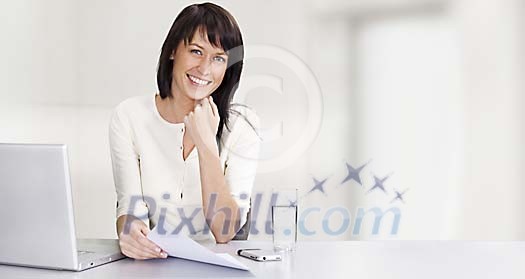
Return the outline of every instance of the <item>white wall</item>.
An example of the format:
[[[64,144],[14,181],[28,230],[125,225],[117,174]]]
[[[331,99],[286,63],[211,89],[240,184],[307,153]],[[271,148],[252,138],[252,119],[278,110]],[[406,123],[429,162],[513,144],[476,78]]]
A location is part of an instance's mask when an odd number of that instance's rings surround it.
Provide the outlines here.
[[[523,195],[522,185],[523,151],[519,143],[523,140],[523,114],[520,109],[523,104],[523,4],[519,1],[409,1],[376,1],[313,1],[320,22],[345,22],[334,37],[348,36],[349,46],[355,55],[343,58],[351,69],[349,79],[353,78],[353,87],[336,86],[337,90],[345,90],[354,96],[349,117],[359,118],[351,124],[356,128],[350,141],[356,162],[364,162],[369,158],[373,158],[374,170],[381,169],[383,174],[394,173],[388,187],[411,188],[405,198],[410,199],[402,208],[402,222],[398,239],[520,239],[524,237],[521,199]],[[424,23],[436,15],[448,21],[444,34]],[[359,192],[353,192],[356,206],[360,203],[378,204],[377,200],[356,197]],[[459,48],[443,45],[443,34]],[[395,31],[404,22],[409,28],[404,33]],[[407,98],[412,90],[420,88],[421,93]],[[421,72],[409,77],[413,67],[418,67]],[[412,19],[417,15],[423,16],[421,24]],[[460,77],[459,84],[456,78],[446,81],[451,74]],[[437,127],[429,130],[423,122]],[[428,56],[421,55],[420,50],[429,51]],[[337,69],[345,68],[339,65],[333,72],[338,77]],[[325,66],[321,72],[330,71]]]
[[[466,150],[467,158],[465,178],[465,185],[460,190],[462,197],[462,209],[460,214],[457,235],[463,238],[469,237],[483,239],[521,239],[525,237],[522,199],[525,195],[523,188],[524,173],[523,129],[524,125],[523,104],[524,80],[523,63],[523,14],[523,1],[474,1],[466,0],[458,3],[456,13],[462,33],[464,52],[465,81],[467,85],[465,89],[467,125],[466,134]]]
[[[75,2],[55,0],[47,2],[37,1],[3,1],[0,5],[0,30],[3,35],[0,55],[2,63],[0,70],[0,94],[3,104],[19,103],[44,104],[67,103],[75,102],[77,94],[74,93],[77,85],[77,74],[75,60],[77,42],[74,38],[75,31],[74,26],[76,7]]]
[[[460,66],[457,38],[450,17],[440,12],[423,12],[412,15],[387,16],[362,20],[356,28],[357,54],[359,58],[355,101],[360,104],[357,112],[360,122],[354,134],[357,140],[356,156],[362,160],[373,159],[370,171],[379,178],[391,174],[386,182],[387,194],[377,191],[362,195],[359,202],[370,207],[377,204],[387,207],[396,206],[402,209],[402,225],[398,236],[408,239],[428,238],[447,239],[451,219],[457,211],[456,192],[463,185],[462,176],[464,169],[464,136],[465,122],[463,112],[463,97],[460,90]],[[406,204],[394,200],[396,191],[405,192]],[[369,185],[373,185],[373,180],[369,179]]]

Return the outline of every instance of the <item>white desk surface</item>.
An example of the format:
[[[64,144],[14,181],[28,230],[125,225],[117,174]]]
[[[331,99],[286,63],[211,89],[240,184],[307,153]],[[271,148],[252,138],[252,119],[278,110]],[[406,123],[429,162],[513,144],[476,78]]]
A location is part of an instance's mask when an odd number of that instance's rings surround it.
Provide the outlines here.
[[[257,262],[236,256],[241,261],[251,268],[250,272],[216,266],[174,258],[140,261],[125,259],[81,272],[58,271],[0,265],[0,278],[148,278],[321,278],[325,279],[340,278],[400,278],[404,279],[437,278],[525,278],[525,242],[474,242],[452,241],[374,241],[366,242],[350,241],[336,242],[299,242],[297,249],[293,254],[286,254],[282,262]],[[228,252],[234,255],[236,250],[242,248],[271,248],[271,242],[235,241],[228,244],[208,246],[213,250],[219,252]]]

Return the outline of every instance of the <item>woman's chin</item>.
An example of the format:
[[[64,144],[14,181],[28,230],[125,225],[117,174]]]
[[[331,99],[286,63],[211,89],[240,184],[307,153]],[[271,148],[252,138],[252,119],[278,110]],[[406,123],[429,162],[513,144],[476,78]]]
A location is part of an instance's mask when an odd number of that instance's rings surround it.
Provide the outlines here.
[[[212,93],[207,93],[199,92],[201,93],[193,94],[187,94],[187,96],[191,99],[195,101],[200,101],[210,96],[211,94]]]
[[[210,86],[201,87],[189,86],[190,87],[186,87],[185,93],[187,93],[185,95],[191,99],[197,101],[199,101],[206,98],[210,96],[216,88],[214,88]]]

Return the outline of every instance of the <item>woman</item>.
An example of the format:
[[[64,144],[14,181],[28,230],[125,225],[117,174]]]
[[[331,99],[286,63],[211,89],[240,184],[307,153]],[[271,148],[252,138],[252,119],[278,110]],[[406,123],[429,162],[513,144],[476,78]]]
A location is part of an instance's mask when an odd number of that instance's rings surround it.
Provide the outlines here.
[[[258,121],[254,113],[242,106],[236,106],[231,103],[239,82],[243,64],[244,52],[242,38],[239,28],[233,17],[225,9],[213,4],[205,3],[188,6],[177,16],[163,44],[159,61],[157,75],[158,95],[134,97],[126,100],[117,106],[111,120],[109,137],[114,178],[117,195],[117,231],[122,252],[129,257],[137,259],[162,258],[168,257],[163,251],[146,237],[150,229],[156,228],[159,233],[184,234],[198,240],[209,239],[222,243],[230,241],[245,222],[255,175],[260,142],[256,129]]]

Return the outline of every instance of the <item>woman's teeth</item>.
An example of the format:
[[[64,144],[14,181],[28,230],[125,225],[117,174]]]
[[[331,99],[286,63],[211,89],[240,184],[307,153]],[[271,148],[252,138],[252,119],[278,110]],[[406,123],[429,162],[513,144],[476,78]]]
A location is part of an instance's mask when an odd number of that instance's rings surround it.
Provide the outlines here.
[[[191,75],[188,75],[188,76],[191,81],[200,85],[207,85],[212,82],[210,81],[203,80]]]

